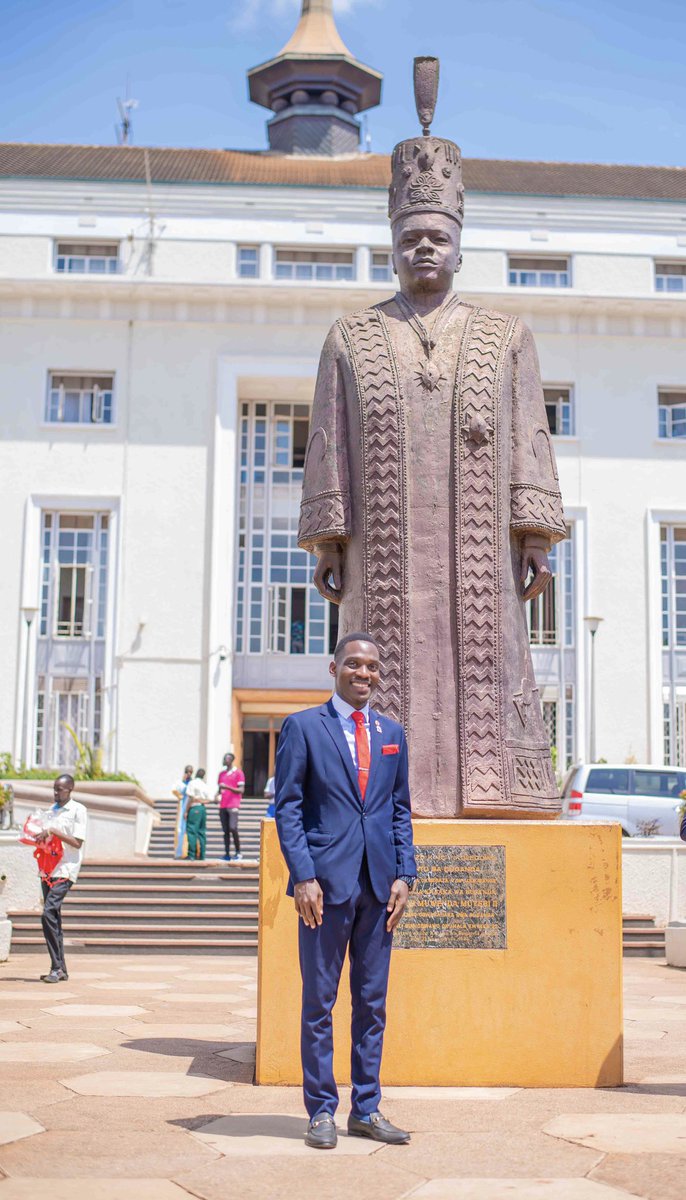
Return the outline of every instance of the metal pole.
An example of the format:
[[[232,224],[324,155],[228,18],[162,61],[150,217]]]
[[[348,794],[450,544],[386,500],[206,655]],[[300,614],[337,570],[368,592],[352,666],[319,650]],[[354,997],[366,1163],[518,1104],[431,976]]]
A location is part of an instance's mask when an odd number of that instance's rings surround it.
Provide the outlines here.
[[[591,630],[591,652],[590,675],[590,735],[589,756],[591,764],[596,761],[596,712],[595,689],[595,641],[596,631]]]

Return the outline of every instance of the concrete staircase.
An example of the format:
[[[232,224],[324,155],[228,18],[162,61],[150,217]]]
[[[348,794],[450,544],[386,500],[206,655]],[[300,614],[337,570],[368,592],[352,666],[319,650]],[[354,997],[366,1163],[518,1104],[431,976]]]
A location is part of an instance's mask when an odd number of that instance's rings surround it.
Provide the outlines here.
[[[255,954],[257,949],[258,903],[258,864],[260,825],[268,801],[247,799],[242,802],[239,828],[243,863],[222,862],[224,847],[217,807],[208,805],[207,859],[203,862],[180,861],[173,858],[176,802],[172,799],[157,802],[162,821],[153,833],[149,857],[118,862],[94,860],[83,865],[78,881],[62,905],[66,957],[80,951],[135,953],[183,953]],[[9,914],[13,924],[12,951],[29,952],[45,948],[39,912],[17,911]]]
[[[78,882],[65,900],[62,911],[66,956],[81,951],[136,953],[256,953],[258,914],[258,870],[253,866],[140,859],[123,862],[92,862],[83,866]],[[44,948],[39,912],[20,911],[9,914],[13,925],[12,952],[28,952]]]
[[[665,928],[656,927],[654,917],[642,914],[623,914],[623,956],[628,957],[640,957],[663,958],[665,954]]]
[[[266,812],[268,800],[245,798],[241,804],[239,820],[239,834],[243,859],[256,862],[259,857],[260,823]],[[161,819],[160,824],[153,828],[148,854],[149,858],[173,859],[175,847],[175,827],[178,803],[173,797],[156,801],[155,808]],[[213,801],[207,804],[207,842],[206,855],[208,859],[221,859],[224,854],[224,845],[218,807]]]

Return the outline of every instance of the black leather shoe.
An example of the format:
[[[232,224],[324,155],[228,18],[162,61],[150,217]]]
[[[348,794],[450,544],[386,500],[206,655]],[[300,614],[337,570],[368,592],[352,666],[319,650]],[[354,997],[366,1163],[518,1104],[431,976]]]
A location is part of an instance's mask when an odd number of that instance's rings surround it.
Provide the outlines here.
[[[326,1149],[336,1148],[337,1142],[337,1131],[333,1117],[326,1113],[314,1117],[309,1123],[305,1137],[305,1144],[313,1148]]]
[[[69,980],[68,979],[68,974],[60,969],[56,970],[52,970],[47,974],[40,977],[41,981],[49,984],[53,984]]]
[[[396,1127],[385,1118],[379,1111],[370,1115],[369,1121],[360,1120],[351,1114],[348,1119],[348,1136],[367,1137],[386,1144],[397,1145],[410,1143],[410,1134]]]

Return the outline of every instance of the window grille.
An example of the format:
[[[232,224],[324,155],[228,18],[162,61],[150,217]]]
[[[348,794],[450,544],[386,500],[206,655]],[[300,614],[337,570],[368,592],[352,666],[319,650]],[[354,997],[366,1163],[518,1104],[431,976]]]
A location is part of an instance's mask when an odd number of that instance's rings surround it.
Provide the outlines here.
[[[529,637],[532,645],[574,647],[574,587],[573,564],[573,530],[568,528],[566,540],[552,547],[548,556],[553,578],[543,593],[529,602],[528,609]]]
[[[570,277],[569,258],[557,258],[510,256],[508,268],[508,278],[510,286],[529,287],[570,287]]]
[[[91,376],[50,372],[45,417],[48,423],[73,425],[78,424],[99,424],[112,425],[114,416],[114,377],[110,375]]]
[[[661,587],[662,609],[662,642],[664,648],[686,648],[686,526],[661,526]]]
[[[239,246],[237,257],[237,273],[240,278],[259,278],[259,248],[252,246]]]
[[[353,251],[276,249],[274,271],[276,280],[286,279],[296,281],[350,281],[355,279],[355,266]]]
[[[570,436],[574,433],[573,412],[573,401],[572,388],[568,386],[557,387],[551,386],[544,386],[544,399],[549,428],[552,435],[563,436]]]
[[[674,391],[667,389],[659,389],[658,394],[658,432],[660,438],[673,439],[686,438],[686,390]]]
[[[371,255],[370,274],[371,281],[377,283],[387,283],[391,282],[393,278],[392,259],[390,251],[372,251]]]
[[[119,270],[119,247],[117,243],[101,244],[57,242],[55,254],[55,269],[57,273],[80,274],[116,274]]]
[[[682,293],[686,292],[686,262],[673,262],[655,261],[655,288],[657,292]]]
[[[239,445],[240,477],[236,622],[236,652],[252,654],[328,654],[337,635],[337,609],[320,596],[311,582],[313,567],[311,556],[297,547],[297,530],[305,455],[309,428],[310,408],[308,404],[251,402],[242,404]]]

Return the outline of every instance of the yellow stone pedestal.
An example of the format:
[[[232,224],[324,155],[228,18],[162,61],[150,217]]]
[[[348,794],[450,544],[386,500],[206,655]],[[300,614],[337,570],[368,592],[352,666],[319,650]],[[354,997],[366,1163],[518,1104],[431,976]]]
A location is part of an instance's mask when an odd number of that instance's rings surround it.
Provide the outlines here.
[[[618,826],[560,822],[444,821],[414,821],[415,843],[420,847],[501,847],[505,865],[505,932],[503,949],[393,949],[382,1076],[385,1085],[574,1087],[616,1086],[622,1084],[621,917],[621,837]],[[285,895],[287,875],[273,821],[262,825],[257,1056],[256,1080],[260,1084],[301,1084],[299,1052],[300,984],[297,947],[297,920],[292,900]],[[335,1069],[339,1084],[349,1082],[350,1036],[350,997],[345,966],[334,1015]]]

